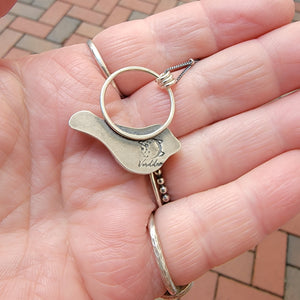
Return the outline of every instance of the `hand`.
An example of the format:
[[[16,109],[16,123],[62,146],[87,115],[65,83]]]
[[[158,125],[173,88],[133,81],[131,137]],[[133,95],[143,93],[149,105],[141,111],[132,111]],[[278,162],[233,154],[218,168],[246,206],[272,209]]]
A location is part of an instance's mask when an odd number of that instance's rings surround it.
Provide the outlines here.
[[[94,41],[111,72],[125,66],[135,65],[144,66],[159,72],[170,66],[192,58],[204,58],[187,73],[174,89],[176,104],[176,113],[170,129],[182,142],[182,150],[165,163],[163,171],[173,202],[157,210],[155,214],[156,225],[170,272],[176,284],[185,284],[197,278],[211,267],[220,264],[257,244],[262,238],[300,211],[300,151],[300,93],[296,92],[275,101],[273,99],[299,88],[300,76],[299,23],[288,24],[293,16],[293,2],[285,0],[215,1],[203,0],[139,21],[130,22],[110,28],[98,35]],[[99,107],[99,93],[104,80],[87,46],[82,44],[12,61],[0,60],[0,150],[1,179],[0,212],[0,299],[136,299],[151,300],[164,292],[147,230],[148,219],[155,207],[148,177],[131,174],[119,167],[106,148],[94,139],[69,128],[68,121],[71,115],[80,110],[89,110],[100,116]],[[132,96],[122,102],[111,87],[107,95],[109,114],[119,123],[132,126],[158,123],[168,115],[167,95],[156,87],[152,77],[133,72],[120,75],[116,81],[122,93]]]

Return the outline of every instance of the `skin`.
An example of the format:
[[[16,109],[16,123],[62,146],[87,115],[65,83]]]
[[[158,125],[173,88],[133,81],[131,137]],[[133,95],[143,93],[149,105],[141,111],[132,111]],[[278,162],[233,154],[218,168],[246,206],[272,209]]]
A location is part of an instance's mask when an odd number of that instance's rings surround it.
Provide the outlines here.
[[[195,65],[174,88],[176,103],[176,113],[170,129],[181,141],[183,149],[166,163],[163,170],[173,202],[156,210],[155,221],[170,272],[176,284],[185,284],[200,276],[213,266],[223,263],[255,245],[265,236],[297,214],[300,209],[300,95],[298,91],[272,102],[277,97],[300,88],[300,27],[298,23],[289,24],[294,14],[294,1],[283,0],[221,1],[202,0],[138,21],[130,22],[107,29],[95,37],[94,41],[111,72],[125,66],[142,65],[161,73],[167,67],[192,58],[207,57]],[[154,257],[147,229],[148,219],[155,206],[148,177],[131,174],[120,168],[105,147],[94,139],[69,128],[68,121],[71,115],[80,110],[89,110],[101,116],[98,99],[104,79],[86,45],[81,44],[28,57],[14,61],[0,60],[0,276],[0,299],[137,299],[150,300],[165,292]],[[108,111],[115,121],[124,125],[141,126],[162,122],[168,114],[167,95],[154,84],[152,76],[131,72],[115,79],[122,92],[130,97],[122,102],[111,87],[106,97]],[[2,15],[8,10],[1,6]]]
[[[1,1],[0,8],[0,17],[4,16],[13,6],[16,2],[15,0],[3,0],[5,1]]]

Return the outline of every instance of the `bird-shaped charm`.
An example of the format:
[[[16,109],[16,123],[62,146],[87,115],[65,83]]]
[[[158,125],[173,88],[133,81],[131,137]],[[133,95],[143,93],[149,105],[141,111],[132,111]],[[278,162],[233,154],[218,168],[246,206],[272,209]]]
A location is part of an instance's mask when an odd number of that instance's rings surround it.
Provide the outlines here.
[[[119,163],[122,166],[128,171],[139,174],[149,174],[154,172],[161,168],[165,161],[172,155],[179,151],[180,147],[180,143],[174,136],[169,129],[166,129],[153,138],[145,140],[131,140],[120,135],[111,129],[104,120],[89,111],[80,111],[71,116],[69,123],[71,128],[90,135],[102,142],[108,149]],[[152,125],[144,128],[133,128],[122,126],[118,126],[125,132],[144,135],[155,130],[161,125]]]

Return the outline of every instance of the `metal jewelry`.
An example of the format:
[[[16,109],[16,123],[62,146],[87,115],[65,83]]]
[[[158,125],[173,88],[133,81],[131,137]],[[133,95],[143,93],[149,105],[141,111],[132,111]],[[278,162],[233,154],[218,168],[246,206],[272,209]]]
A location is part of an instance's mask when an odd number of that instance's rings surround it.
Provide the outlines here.
[[[105,78],[108,78],[110,75],[110,73],[100,54],[100,53],[95,45],[92,41],[93,40],[88,40],[87,43],[88,46],[101,70]],[[118,93],[122,99],[124,96],[120,91],[114,81],[112,81],[112,85]]]
[[[89,111],[80,111],[72,115],[69,121],[70,127],[81,132],[91,135],[103,143],[121,166],[130,172],[145,175],[149,175],[155,197],[158,207],[170,202],[171,199],[163,177],[161,168],[167,159],[180,150],[180,143],[167,127],[168,127],[172,120],[175,112],[175,102],[173,93],[171,87],[179,81],[182,77],[198,60],[191,59],[186,62],[167,69],[161,74],[147,68],[138,66],[131,66],[120,69],[111,74],[105,64],[98,50],[92,41],[88,40],[87,44],[106,79],[102,87],[100,94],[100,106],[104,119],[102,119]],[[108,114],[105,107],[105,95],[108,87],[111,83],[122,99],[124,97],[114,81],[115,77],[124,72],[132,71],[134,70],[149,73],[155,77],[155,80],[159,86],[167,91],[170,99],[170,112],[168,117],[164,124],[154,124],[150,126],[142,128],[134,128],[122,126],[114,123]],[[168,271],[155,227],[153,213],[149,221],[148,227],[150,236],[157,262],[161,272],[163,281],[167,290],[162,299],[177,299],[186,294],[192,285],[190,284],[181,287],[175,286]],[[177,78],[174,78],[171,72],[184,68],[184,69]]]
[[[174,154],[180,149],[180,143],[167,127],[171,122],[173,118],[175,110],[175,101],[171,86],[177,83],[183,75],[181,75],[175,80],[169,71],[186,67],[182,74],[196,62],[192,59],[185,63],[168,69],[160,75],[153,71],[144,67],[132,66],[123,68],[115,71],[111,76],[94,44],[90,40],[88,44],[98,63],[106,76],[110,76],[106,80],[101,90],[100,97],[100,107],[103,114],[104,120],[88,111],[80,111],[76,113],[70,118],[69,123],[70,127],[93,136],[104,144],[122,167],[131,172],[139,174],[150,174],[160,169],[167,159]],[[159,125],[155,124],[144,128],[135,128],[127,127],[115,124],[111,119],[108,114],[105,107],[105,93],[110,83],[113,83],[114,78],[121,73],[125,72],[135,70],[149,73],[155,77],[158,84],[166,89],[169,95],[171,106],[169,116],[163,125]]]
[[[148,223],[148,229],[150,236],[151,241],[156,259],[157,264],[160,270],[162,279],[167,290],[167,292],[160,298],[165,299],[177,299],[183,296],[191,289],[192,283],[190,283],[184,286],[176,286],[173,281],[171,277],[168,269],[166,263],[161,246],[159,238],[157,234],[156,227],[155,228],[154,217],[152,213]]]

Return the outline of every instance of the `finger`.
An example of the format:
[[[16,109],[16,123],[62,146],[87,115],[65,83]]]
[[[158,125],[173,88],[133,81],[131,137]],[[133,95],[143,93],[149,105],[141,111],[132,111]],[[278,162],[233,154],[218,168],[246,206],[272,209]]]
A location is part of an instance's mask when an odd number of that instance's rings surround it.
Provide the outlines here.
[[[178,199],[190,194],[213,188],[220,185],[225,184],[234,180],[248,172],[252,169],[280,154],[287,151],[300,148],[300,132],[299,128],[300,120],[300,91],[270,104],[223,121],[197,131],[181,139],[182,147],[181,151],[170,159],[164,166],[164,174],[169,189],[173,199]]]
[[[177,64],[190,58],[206,57],[222,49],[242,41],[254,38],[273,29],[288,23],[292,20],[294,13],[294,6],[293,1],[280,0],[276,1],[268,0],[254,0],[249,3],[245,1],[231,0],[225,2],[221,0],[196,1],[176,8],[167,12],[152,16],[146,19],[119,25],[108,29],[99,34],[94,40],[106,64],[111,72],[125,66],[134,65],[144,66],[159,72],[172,65]],[[124,94],[130,94],[150,80],[152,79],[139,74],[132,79],[125,76],[117,78],[118,85]]]
[[[184,284],[193,280],[214,266],[221,264],[256,245],[264,236],[277,228],[298,213],[300,209],[300,188],[299,184],[300,176],[300,150],[295,150],[284,154],[269,161],[237,180],[226,185],[208,191],[193,195],[185,199],[166,205],[156,211],[155,218],[156,225],[168,266],[171,274],[177,284]]]
[[[176,113],[170,129],[177,136],[181,136],[204,126],[256,107],[274,99],[288,92],[300,87],[300,53],[299,48],[300,40],[294,37],[300,37],[300,23],[294,23],[276,30],[257,39],[239,44],[224,50],[194,65],[174,88],[176,104]],[[167,95],[159,89],[152,83],[132,95],[127,103],[120,108],[120,114],[130,115],[130,120],[143,120],[143,124],[147,125],[164,122],[170,111]],[[134,102],[134,105],[127,105]]]
[[[53,132],[53,137],[62,132],[66,133],[65,125],[72,114],[81,109],[87,109],[99,113],[99,90],[103,80],[92,56],[86,45],[81,45],[70,48],[60,49],[51,53],[47,53],[26,60],[18,70],[22,69],[22,80],[30,92],[27,97],[30,111],[44,110],[49,116],[59,116],[59,120],[54,123],[59,124],[57,132]],[[264,4],[269,3],[269,0],[256,0],[251,9],[246,9],[242,1],[231,0],[233,12],[233,25],[231,27],[232,36],[228,38],[226,45],[224,41],[225,31],[222,32],[222,43],[218,43],[223,47],[229,46],[233,36],[238,36],[240,41],[242,33],[246,33],[243,40],[259,34],[288,21],[291,10],[287,0],[279,0],[272,4],[274,11],[269,14],[269,9],[265,10],[264,17],[257,18]],[[101,43],[101,47],[107,48],[108,56],[100,51],[107,65],[112,71],[122,66],[132,64],[139,64],[144,61],[143,65],[151,66],[155,63],[153,46],[152,42],[146,47],[150,32],[138,35],[135,34],[136,28],[141,28],[142,32],[147,29],[129,23],[111,30],[119,35],[117,39],[111,38],[122,53],[117,53],[111,57],[115,50],[109,46],[109,40],[107,35],[107,43]],[[183,49],[197,49],[203,52],[198,55],[204,56],[218,50],[215,48],[207,49],[210,43],[206,41],[217,39],[217,36],[204,34],[210,28],[202,24],[208,20],[199,13],[202,8],[201,4],[194,3],[186,6],[182,6],[183,11],[176,9],[172,16],[182,25],[169,30],[166,40],[169,44],[168,48],[172,48],[172,44],[178,41],[177,37],[185,27],[183,22],[188,19],[191,30],[188,36],[182,32],[182,49],[177,52],[188,51]],[[121,39],[125,43],[124,38],[131,42],[127,48],[133,45],[135,49],[143,49],[138,57],[142,61],[134,61],[125,58],[133,52],[120,46]],[[182,128],[182,131],[175,132],[176,135],[184,130],[189,122],[193,126],[196,119],[190,118],[190,114],[183,110],[183,114],[188,116],[182,119],[175,117],[179,121],[177,128]],[[217,1],[219,10],[223,9],[222,14],[214,12],[213,19],[216,13],[219,17],[219,25],[215,28],[215,32],[220,32],[222,26],[220,24],[222,17],[229,6],[223,6],[222,1]],[[166,23],[170,16],[170,12],[153,18],[151,22],[158,23],[161,17]],[[117,58],[125,64],[111,68],[111,62],[106,60]],[[244,17],[244,28],[240,31],[240,22],[234,23],[236,15]],[[45,98],[45,91],[49,91],[47,97],[56,95],[57,101],[39,101]],[[180,97],[176,96],[179,111],[181,105],[186,106],[184,96],[180,105]],[[246,16],[263,26],[254,26],[252,22],[246,22]],[[215,7],[209,8],[211,1],[207,1],[206,11],[214,11]],[[157,106],[159,113],[164,114],[167,110]],[[203,105],[198,105],[194,112],[202,111]],[[157,52],[157,61],[159,65],[161,55]],[[58,115],[56,109],[60,104],[62,108]],[[155,95],[151,90],[151,99],[155,101]],[[51,68],[40,68],[41,65],[51,66]],[[253,29],[253,33],[246,34],[250,29]],[[133,36],[128,34],[128,30],[133,32]],[[153,120],[149,120],[150,113],[147,121],[152,124]],[[146,100],[150,97],[143,96],[142,99]],[[130,115],[134,114],[134,110],[130,110]],[[153,80],[151,75],[146,80]],[[45,120],[45,124],[49,124],[49,120]],[[102,42],[98,38],[95,42]],[[203,118],[200,114],[197,119]],[[190,13],[192,17],[186,18]],[[150,112],[149,105],[146,110]],[[188,48],[187,42],[191,41]],[[122,102],[117,97],[118,103]],[[192,103],[187,103],[190,108]],[[277,10],[281,11],[277,16]],[[174,29],[178,29],[176,35]],[[110,99],[109,93],[106,98]],[[193,48],[191,43],[195,43]],[[181,62],[184,57],[180,57]],[[175,57],[174,61],[179,60]],[[194,14],[198,10],[198,14]],[[135,78],[135,82],[139,81]]]

